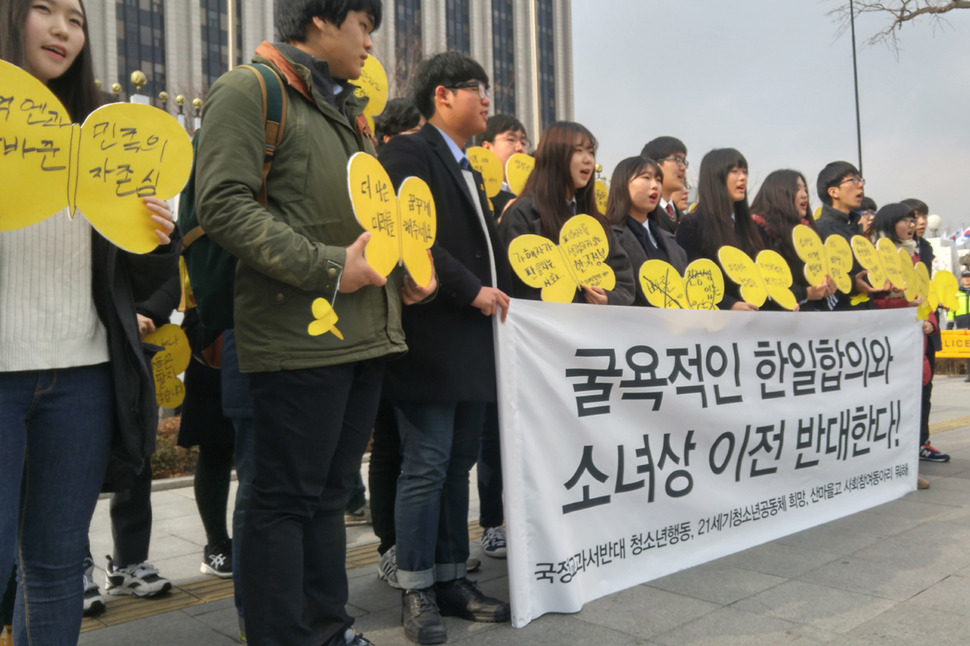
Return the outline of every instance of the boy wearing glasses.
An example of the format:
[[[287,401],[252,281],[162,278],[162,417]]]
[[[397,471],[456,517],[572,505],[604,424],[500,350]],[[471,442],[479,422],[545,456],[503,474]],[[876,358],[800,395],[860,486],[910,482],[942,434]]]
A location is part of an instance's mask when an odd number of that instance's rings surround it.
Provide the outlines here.
[[[471,169],[463,148],[467,140],[485,130],[490,100],[487,74],[477,62],[457,52],[446,52],[425,60],[417,70],[414,81],[415,104],[429,122],[415,135],[391,139],[382,149],[379,158],[396,186],[410,175],[427,181],[435,200],[438,234],[432,251],[440,288],[434,301],[407,310],[402,317],[409,351],[403,358],[388,365],[382,395],[392,403],[401,438],[401,473],[398,483],[395,512],[397,581],[402,589],[402,621],[407,639],[420,644],[438,644],[448,639],[441,615],[483,622],[502,622],[510,620],[509,603],[485,596],[465,575],[469,548],[468,534],[469,472],[477,460],[487,405],[496,401],[492,324],[494,314],[504,319],[509,303],[510,270],[493,222],[481,175]]]
[[[480,138],[480,145],[484,148],[492,151],[498,158],[504,171],[509,158],[518,153],[528,153],[530,143],[523,125],[515,116],[504,114],[498,114],[492,116],[488,119],[486,129]],[[501,190],[492,200],[496,219],[500,218],[506,206],[515,196],[509,188],[507,176],[504,176]]]
[[[662,136],[652,140],[645,145],[641,152],[641,156],[656,161],[663,171],[663,182],[661,192],[661,198],[658,205],[656,224],[670,233],[675,233],[680,222],[685,214],[677,205],[674,198],[676,194],[686,190],[686,171],[689,166],[686,147],[682,141],[672,136]]]
[[[823,203],[820,215],[816,222],[818,233],[823,241],[833,234],[841,235],[848,243],[858,232],[857,226],[853,224],[852,212],[859,210],[864,196],[865,181],[851,162],[837,161],[828,164],[820,171],[817,181],[817,194]],[[863,293],[867,294],[881,290],[883,286],[871,286],[865,279],[866,273],[858,262],[854,258],[852,272],[854,280],[852,292],[845,294],[838,291],[827,300],[831,310],[843,310],[852,309],[851,300],[856,294]],[[871,302],[867,301],[857,307],[871,308]]]

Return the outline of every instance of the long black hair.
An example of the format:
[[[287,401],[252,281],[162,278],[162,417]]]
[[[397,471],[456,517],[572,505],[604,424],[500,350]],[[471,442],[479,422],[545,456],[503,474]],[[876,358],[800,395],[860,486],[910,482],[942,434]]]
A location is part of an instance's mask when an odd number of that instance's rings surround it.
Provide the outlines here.
[[[595,152],[597,145],[595,137],[582,125],[573,122],[559,121],[549,126],[542,134],[535,153],[535,166],[520,197],[531,196],[539,210],[543,234],[553,240],[557,239],[562,226],[572,215],[567,205],[566,195],[573,190],[570,163],[577,143],[591,146]],[[608,232],[608,224],[596,205],[594,176],[590,178],[586,186],[575,190],[577,213],[587,214],[597,219]]]
[[[792,232],[795,226],[804,222],[802,216],[795,207],[795,201],[798,190],[797,182],[800,178],[808,191],[804,176],[796,170],[784,169],[774,171],[767,176],[761,185],[750,207],[752,212],[764,220],[766,232],[772,241],[771,245],[789,261],[797,259],[797,255],[792,238]],[[815,229],[814,219],[806,213],[805,223]]]
[[[705,257],[716,258],[718,249],[724,245],[730,245],[740,248],[752,256],[764,248],[751,217],[746,194],[744,199],[736,202],[732,200],[726,185],[728,174],[735,169],[748,170],[747,161],[740,152],[732,148],[710,150],[702,160],[699,173],[697,211],[706,215],[701,236],[701,251]]]
[[[629,182],[645,173],[647,169],[651,169],[658,181],[663,182],[663,172],[655,160],[639,156],[635,156],[624,159],[618,163],[614,170],[611,180],[605,216],[610,224],[618,225],[624,223],[626,217],[629,213],[631,204]]]
[[[101,95],[95,85],[92,55],[86,14],[82,25],[84,44],[70,68],[61,76],[48,82],[47,86],[65,107],[73,122],[81,122],[95,109],[101,105]],[[24,29],[32,4],[32,0],[0,0],[0,15],[7,15],[8,19],[0,23],[0,58],[21,68],[26,69],[24,45]],[[82,12],[84,12],[83,0],[78,0]]]

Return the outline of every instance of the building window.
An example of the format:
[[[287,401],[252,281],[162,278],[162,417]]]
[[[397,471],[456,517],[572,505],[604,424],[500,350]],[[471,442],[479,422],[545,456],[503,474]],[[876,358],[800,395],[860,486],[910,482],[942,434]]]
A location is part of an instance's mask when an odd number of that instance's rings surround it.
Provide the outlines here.
[[[398,0],[394,2],[395,18],[395,53],[396,67],[395,74],[396,96],[405,96],[409,93],[411,76],[423,57],[421,21],[421,0]]]
[[[540,104],[539,109],[541,129],[544,129],[556,120],[557,109],[555,91],[555,56],[553,10],[553,0],[537,0],[538,61],[539,93]]]
[[[516,110],[514,23],[513,0],[492,0],[493,77],[492,81],[494,110],[496,114],[509,114],[514,115]]]
[[[471,53],[469,0],[446,0],[446,34],[448,50],[458,51],[467,55]]]
[[[131,73],[138,69],[145,73],[147,83],[142,92],[153,99],[166,87],[164,16],[163,2],[159,0],[124,0],[116,3],[118,74],[118,80],[124,86],[129,86]]]
[[[210,86],[229,68],[228,60],[229,56],[228,46],[229,18],[228,12],[229,0],[201,0],[201,16],[202,68],[203,75]],[[235,57],[234,66],[242,63],[242,38],[240,0],[232,0],[235,16]]]

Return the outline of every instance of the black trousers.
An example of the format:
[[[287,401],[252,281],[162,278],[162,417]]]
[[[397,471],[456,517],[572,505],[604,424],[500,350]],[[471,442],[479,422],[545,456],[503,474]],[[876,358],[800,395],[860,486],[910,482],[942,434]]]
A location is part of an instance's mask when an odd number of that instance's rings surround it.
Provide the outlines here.
[[[248,641],[255,646],[319,646],[354,623],[346,610],[348,586],[345,568],[346,536],[343,517],[345,504],[371,433],[380,393],[384,364],[380,359],[319,368],[250,374],[250,388],[254,409],[254,478],[251,501],[245,516],[241,557],[242,594]]]
[[[147,561],[150,543],[152,526],[152,510],[150,498],[151,494],[152,474],[150,461],[146,461],[145,467],[130,483],[128,488],[112,494],[109,507],[114,548],[112,558],[116,567],[123,567],[135,565]]]

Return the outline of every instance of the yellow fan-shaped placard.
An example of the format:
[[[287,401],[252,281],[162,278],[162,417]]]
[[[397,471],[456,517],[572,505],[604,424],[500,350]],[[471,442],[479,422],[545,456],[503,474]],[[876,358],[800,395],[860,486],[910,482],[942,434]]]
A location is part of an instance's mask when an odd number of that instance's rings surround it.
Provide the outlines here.
[[[543,236],[528,234],[519,236],[512,241],[509,247],[510,264],[520,279],[529,286],[541,289],[542,301],[561,302],[571,302],[580,286],[592,286],[611,291],[615,286],[615,273],[605,262],[609,252],[608,240],[602,226],[595,218],[581,213],[567,220],[560,232],[560,241],[558,246]]]
[[[856,258],[863,267],[868,270],[868,281],[875,289],[882,289],[889,280],[889,277],[882,256],[868,239],[860,235],[855,235],[851,240],[851,245]]]
[[[958,301],[956,295],[959,290],[959,283],[955,275],[949,271],[944,270],[935,272],[933,277],[931,286],[936,295],[939,305],[952,311],[958,307]]]
[[[152,196],[164,199],[178,195],[190,175],[193,148],[185,131],[171,115],[151,106],[128,103],[109,104],[92,112],[82,125],[72,124],[66,110],[46,86],[16,66],[0,60],[0,145],[0,231],[23,228],[44,220],[67,207],[72,216],[78,209],[105,238],[122,248],[135,253],[148,253],[160,244],[142,197]]]
[[[595,196],[597,207],[601,213],[605,213],[607,208],[608,194],[609,189],[607,184],[604,180],[596,179],[594,188],[595,190]]]
[[[164,349],[153,356],[151,363],[155,387],[156,401],[159,406],[166,408],[176,408],[183,402],[185,394],[184,384],[177,376],[186,370],[191,359],[191,349],[185,333],[177,324],[165,324],[141,339],[145,343],[160,346]]]
[[[505,175],[509,185],[510,191],[516,195],[520,195],[535,165],[535,161],[533,157],[523,153],[515,153],[506,161]]]
[[[648,301],[654,306],[667,309],[716,309],[724,293],[723,275],[717,265],[708,259],[700,259],[690,264],[682,278],[674,267],[665,261],[655,259],[644,262],[639,271],[640,285]]]
[[[783,257],[771,250],[761,251],[754,262],[744,251],[729,245],[724,245],[718,251],[718,256],[725,274],[740,286],[741,297],[745,302],[761,307],[769,296],[782,307],[791,310],[797,306],[797,301],[790,290],[792,275]]]
[[[809,284],[816,287],[823,284],[827,276],[831,277],[840,291],[847,293],[851,292],[852,282],[849,273],[852,266],[852,251],[847,241],[839,235],[832,235],[823,243],[815,230],[810,227],[800,224],[793,228],[792,236],[795,249],[800,258],[804,263],[804,275]]]
[[[913,272],[917,295],[922,301],[919,306],[918,315],[921,320],[927,320],[931,312],[937,309],[939,302],[936,296],[935,292],[932,288],[928,270],[921,261],[915,265]]]
[[[371,233],[371,238],[364,251],[368,264],[383,276],[387,276],[401,262],[417,284],[425,287],[430,284],[433,268],[428,252],[434,241],[436,233],[436,211],[430,189],[424,181],[416,177],[408,177],[401,185],[398,195],[395,195],[389,176],[377,159],[366,153],[355,153],[348,162],[348,186],[356,218],[363,228]]]
[[[369,54],[362,67],[361,76],[357,79],[350,82],[357,87],[354,92],[356,96],[369,98],[368,102],[363,111],[369,118],[380,114],[384,111],[388,98],[389,90],[387,74],[383,66],[377,58]],[[374,127],[371,119],[369,119],[372,132]]]
[[[344,337],[336,326],[338,320],[338,316],[329,302],[323,298],[316,298],[312,304],[312,312],[314,319],[308,326],[308,334],[312,336],[319,336],[331,332],[342,341]]]
[[[501,189],[503,178],[503,169],[500,161],[493,151],[479,146],[466,148],[466,154],[468,157],[470,165],[480,173],[483,177],[486,195],[490,198],[495,197]]]
[[[813,212],[813,218],[814,220],[818,220],[821,214],[822,210],[821,204],[820,206],[816,207]]]
[[[904,249],[897,249],[898,265],[904,283],[905,293],[905,297],[907,301],[912,301],[916,299],[918,295],[917,279],[912,258]]]
[[[905,278],[899,261],[900,259],[895,244],[888,238],[882,238],[877,241],[876,247],[878,254],[881,258],[889,281],[896,290],[901,291],[905,290],[906,286]],[[907,257],[907,262],[911,264],[911,258]]]

